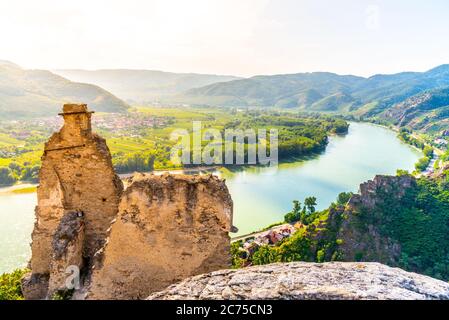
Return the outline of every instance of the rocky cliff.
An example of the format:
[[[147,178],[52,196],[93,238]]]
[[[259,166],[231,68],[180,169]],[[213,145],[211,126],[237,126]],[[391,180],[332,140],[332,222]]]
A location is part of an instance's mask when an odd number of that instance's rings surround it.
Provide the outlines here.
[[[243,266],[295,261],[322,262],[337,261],[354,262],[352,261],[377,262],[393,267],[399,267],[408,271],[423,274],[447,281],[449,277],[449,198],[447,177],[434,178],[422,177],[417,179],[409,175],[377,176],[372,180],[362,184],[358,194],[344,193],[327,209],[315,212],[301,218],[301,223],[296,224],[297,232],[271,245],[264,245],[263,241],[249,239],[234,242],[232,246],[233,264],[238,267]]]
[[[187,299],[236,299],[241,300],[251,299],[318,300],[341,299],[355,299],[359,300],[370,299],[388,300],[393,299],[442,299],[449,300],[449,284],[429,277],[408,272],[376,263],[352,263],[336,262],[319,264],[315,263],[297,262],[293,263],[283,263],[252,267],[236,270],[224,270],[193,277],[171,286],[160,292],[150,295],[147,299],[164,300]]]
[[[398,177],[394,176],[386,176],[378,175],[373,179],[361,184],[359,193],[352,196],[344,210],[340,215],[340,226],[337,235],[337,239],[343,239],[338,248],[339,259],[346,261],[375,261],[384,263],[393,266],[398,266],[401,253],[401,246],[399,241],[388,235],[383,232],[382,228],[388,221],[389,217],[383,210],[384,206],[389,206],[388,202],[400,203],[404,200],[406,193],[416,186],[416,180],[411,176],[407,175]],[[336,217],[331,214],[331,219]],[[336,213],[332,209],[331,213]]]

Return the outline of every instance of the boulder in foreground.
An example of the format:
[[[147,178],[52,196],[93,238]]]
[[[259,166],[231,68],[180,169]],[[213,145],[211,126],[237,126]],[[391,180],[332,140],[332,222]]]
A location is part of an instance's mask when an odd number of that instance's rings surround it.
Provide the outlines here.
[[[223,270],[189,278],[162,291],[148,296],[150,300],[180,300],[191,299],[195,300],[212,299],[238,300],[257,299],[308,300],[420,300],[428,299],[449,300],[449,284],[426,276],[407,272],[397,268],[393,268],[377,263],[362,263],[332,262],[323,264],[302,262],[294,262],[257,266],[235,270]]]

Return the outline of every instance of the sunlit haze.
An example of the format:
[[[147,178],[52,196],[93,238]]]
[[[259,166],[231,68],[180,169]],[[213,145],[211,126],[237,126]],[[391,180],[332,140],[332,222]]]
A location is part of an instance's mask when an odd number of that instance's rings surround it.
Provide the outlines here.
[[[314,71],[329,71],[344,74],[371,75],[375,73],[389,73],[411,70],[422,71],[449,62],[449,43],[446,39],[449,32],[449,5],[447,1],[373,0],[306,0],[185,0],[70,1],[55,1],[51,0],[31,1],[20,0],[12,1],[0,0],[0,59],[9,60],[27,68],[57,69],[62,68],[98,69],[105,68],[125,68],[238,75],[243,76]]]

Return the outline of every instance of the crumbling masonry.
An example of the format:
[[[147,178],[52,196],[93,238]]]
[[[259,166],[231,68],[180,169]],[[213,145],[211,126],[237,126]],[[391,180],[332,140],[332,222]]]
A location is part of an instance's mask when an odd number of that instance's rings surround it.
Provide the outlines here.
[[[91,114],[86,105],[66,104],[63,109],[64,125],[60,131],[52,136],[45,146],[38,190],[38,203],[32,241],[31,273],[22,280],[22,288],[26,299],[49,299],[56,293],[71,290],[67,280],[75,275],[72,270],[80,269],[79,280],[80,286],[75,288],[73,297],[79,299],[136,299],[145,297],[152,293],[189,276],[221,269],[230,265],[228,232],[232,229],[232,201],[224,181],[212,176],[137,175],[131,180],[128,189],[123,192],[123,184],[114,171],[109,150],[104,139],[93,133],[91,127]]]

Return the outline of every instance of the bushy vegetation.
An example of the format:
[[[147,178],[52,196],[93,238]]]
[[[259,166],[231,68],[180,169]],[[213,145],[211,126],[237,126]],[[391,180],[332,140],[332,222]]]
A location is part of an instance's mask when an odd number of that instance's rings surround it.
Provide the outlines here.
[[[377,212],[385,217],[382,229],[383,234],[397,240],[401,244],[402,252],[400,266],[405,269],[422,273],[438,278],[448,280],[449,276],[449,191],[444,185],[447,178],[440,181],[424,178],[417,180],[417,186],[408,193],[401,202],[396,201],[387,195],[383,204],[377,208]]]
[[[284,221],[288,223],[300,222],[305,224],[307,223],[309,219],[308,218],[315,212],[315,208],[317,204],[316,201],[316,197],[307,197],[304,201],[304,206],[302,206],[300,202],[296,200],[294,201],[293,202],[293,210],[285,215],[284,217]]]
[[[21,289],[21,278],[30,270],[24,269],[18,269],[11,273],[7,273],[0,275],[0,300],[23,300],[23,295]]]
[[[411,131],[405,128],[402,128],[399,133],[398,135],[399,139],[405,142],[406,143],[416,147],[419,149],[424,149],[425,145],[423,142],[411,136],[410,132]]]
[[[406,129],[407,128],[402,128],[397,136],[403,141],[422,150],[424,155],[423,157],[419,159],[417,163],[415,164],[415,168],[417,172],[421,172],[425,171],[428,167],[434,155],[434,151],[432,147],[417,139],[412,136],[410,130]]]
[[[21,165],[12,161],[7,167],[0,167],[0,185],[10,185],[15,183],[20,180],[21,181],[32,182],[34,183],[38,181],[38,175],[40,167],[37,165],[30,165],[26,163],[25,165]]]
[[[440,158],[442,161],[449,161],[449,148]]]

